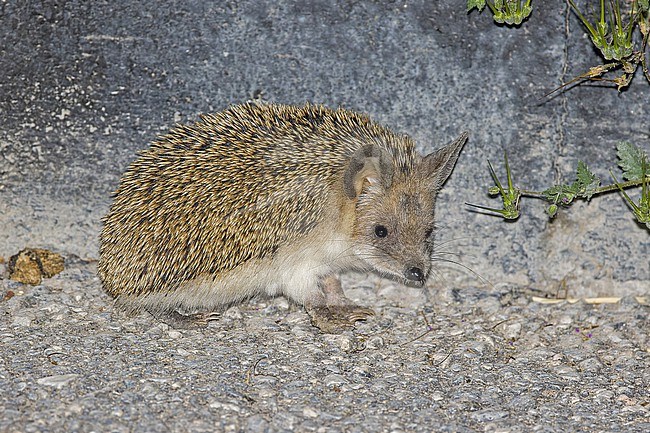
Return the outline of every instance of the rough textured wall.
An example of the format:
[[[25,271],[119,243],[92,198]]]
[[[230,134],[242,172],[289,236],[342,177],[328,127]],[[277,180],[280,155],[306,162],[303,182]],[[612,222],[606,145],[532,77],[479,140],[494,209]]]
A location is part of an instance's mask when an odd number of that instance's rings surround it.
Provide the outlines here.
[[[539,97],[562,81],[583,72],[600,61],[574,17],[569,15],[563,2],[537,2],[531,20],[518,30],[497,27],[488,16],[466,15],[463,2],[447,0],[411,2],[203,2],[199,1],[127,2],[10,2],[0,5],[0,117],[0,255],[7,257],[26,246],[45,247],[70,255],[96,259],[101,217],[106,211],[120,175],[141,148],[176,122],[193,120],[199,114],[257,97],[281,103],[315,102],[359,110],[415,138],[423,151],[438,147],[465,129],[472,136],[439,203],[440,240],[450,242],[443,249],[462,253],[458,260],[494,284],[513,283],[553,293],[564,283],[575,294],[627,294],[647,292],[650,275],[648,256],[649,232],[639,227],[616,194],[573,207],[549,224],[541,202],[525,201],[522,219],[512,224],[468,211],[463,202],[491,203],[484,193],[490,181],[485,158],[501,168],[502,151],[507,150],[518,183],[533,188],[548,186],[562,175],[570,180],[578,158],[585,160],[604,180],[615,163],[614,144],[623,138],[649,149],[647,104],[650,88],[640,75],[626,92],[585,85],[543,103]],[[432,285],[481,285],[481,280],[457,267],[444,269]]]

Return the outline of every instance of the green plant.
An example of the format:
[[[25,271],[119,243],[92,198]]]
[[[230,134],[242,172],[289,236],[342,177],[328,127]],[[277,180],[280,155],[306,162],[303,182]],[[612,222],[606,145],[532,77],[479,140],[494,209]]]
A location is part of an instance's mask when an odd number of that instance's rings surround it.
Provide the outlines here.
[[[550,218],[556,217],[559,207],[568,207],[577,199],[583,199],[588,201],[595,195],[619,190],[638,221],[650,229],[650,165],[647,154],[633,144],[626,142],[620,142],[617,147],[618,164],[622,171],[622,177],[627,181],[620,183],[610,171],[615,183],[600,187],[600,181],[596,175],[592,173],[584,162],[579,161],[575,181],[570,184],[555,185],[542,191],[535,191],[519,188],[515,186],[507,157],[505,156],[505,168],[507,179],[507,188],[503,187],[491,164],[488,160],[489,171],[495,185],[487,190],[490,196],[500,196],[503,205],[500,209],[467,203],[467,205],[474,207],[509,220],[517,219],[520,214],[519,206],[521,197],[528,197],[542,199],[548,202],[547,212]],[[638,203],[634,203],[624,189],[641,186],[641,195]]]
[[[496,0],[492,1],[486,0],[467,0],[467,10],[468,12],[475,8],[480,12],[487,5],[493,14],[493,18],[496,23],[509,25],[510,26],[519,26],[525,19],[529,17],[532,11],[531,0],[527,0],[523,1],[519,0]]]
[[[587,31],[594,45],[608,63],[593,67],[587,72],[575,78],[556,89],[552,93],[576,82],[591,80],[607,81],[614,83],[619,91],[628,86],[632,79],[636,70],[641,66],[645,77],[650,83],[650,75],[647,64],[646,54],[648,39],[650,32],[650,9],[649,0],[633,0],[632,4],[627,13],[622,12],[619,0],[600,0],[599,18],[592,23],[586,18],[573,0],[567,0]],[[621,69],[623,74],[614,78],[602,78],[607,72]],[[640,31],[640,39],[636,41],[634,37],[635,29]]]
[[[504,157],[507,182],[504,187],[489,160],[489,171],[495,185],[489,188],[488,195],[501,198],[502,205],[500,209],[472,204],[468,205],[509,220],[517,219],[520,214],[519,206],[522,197],[540,198],[548,202],[547,212],[550,218],[555,217],[560,208],[569,206],[577,199],[589,200],[595,195],[616,191],[620,192],[638,221],[650,229],[650,163],[647,155],[631,143],[622,142],[617,145],[617,153],[624,182],[619,182],[610,170],[614,183],[602,187],[600,179],[582,161],[578,162],[575,180],[569,184],[554,185],[542,191],[534,191],[515,187],[507,156]],[[573,84],[591,80],[607,81],[615,84],[619,91],[628,86],[640,66],[646,79],[650,84],[650,74],[647,61],[648,40],[650,36],[650,0],[628,0],[621,5],[620,0],[598,0],[599,8],[591,21],[584,15],[574,0],[566,0],[569,6],[580,20],[594,45],[607,63],[590,68],[587,72],[561,85],[546,96]],[[532,12],[531,0],[467,0],[467,12],[477,9],[480,13],[487,4],[496,22],[510,26],[519,26]],[[641,186],[641,195],[637,203],[630,197],[625,189]],[[606,74],[619,70],[623,73],[613,78],[605,78]]]
[[[574,0],[566,1],[582,23],[592,42],[607,63],[592,67],[586,72],[561,85],[546,95],[548,96],[573,84],[588,81],[603,81],[613,83],[619,91],[628,86],[633,78],[635,71],[641,66],[645,77],[650,83],[650,74],[647,62],[647,50],[650,31],[650,0],[636,0],[624,2],[622,7],[620,0],[599,0],[599,9],[591,22],[584,14]],[[518,26],[529,17],[532,11],[531,0],[467,0],[467,12],[477,9],[480,13],[486,6],[491,10],[495,22],[512,26]],[[623,72],[618,76],[606,78],[607,73],[619,70]],[[640,37],[635,37],[637,29]]]

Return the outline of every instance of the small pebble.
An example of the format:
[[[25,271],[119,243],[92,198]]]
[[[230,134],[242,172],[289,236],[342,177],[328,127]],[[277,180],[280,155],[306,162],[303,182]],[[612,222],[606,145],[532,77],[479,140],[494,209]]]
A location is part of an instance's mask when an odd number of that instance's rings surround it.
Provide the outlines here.
[[[343,377],[342,375],[338,374],[330,374],[326,376],[325,376],[322,381],[327,386],[331,386],[340,385],[348,383],[348,380]]]
[[[234,306],[229,308],[223,313],[223,317],[227,319],[234,320],[241,320],[243,317],[242,313],[239,307],[240,306]]]
[[[178,339],[182,337],[183,336],[182,332],[181,332],[177,330],[170,330],[166,333],[168,334],[169,338],[174,339]]]
[[[44,377],[37,380],[37,383],[41,385],[51,386],[60,389],[67,385],[79,376],[78,374],[65,374],[63,375],[56,375]]]
[[[302,411],[303,416],[307,417],[308,418],[316,418],[319,416],[319,412],[315,409],[311,407],[307,406],[308,407],[304,407]]]

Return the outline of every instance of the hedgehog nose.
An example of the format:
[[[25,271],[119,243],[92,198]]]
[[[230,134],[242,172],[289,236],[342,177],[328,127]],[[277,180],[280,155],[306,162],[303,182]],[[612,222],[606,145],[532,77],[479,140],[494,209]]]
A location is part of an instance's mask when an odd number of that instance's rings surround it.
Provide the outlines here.
[[[419,267],[414,266],[409,268],[408,268],[405,273],[405,277],[409,280],[414,281],[419,283],[423,283],[424,281],[424,274],[423,270]]]

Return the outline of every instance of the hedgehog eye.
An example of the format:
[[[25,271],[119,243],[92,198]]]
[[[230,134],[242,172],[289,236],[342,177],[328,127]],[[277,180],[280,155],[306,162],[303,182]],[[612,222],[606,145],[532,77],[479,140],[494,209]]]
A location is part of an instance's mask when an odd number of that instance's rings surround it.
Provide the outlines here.
[[[388,234],[388,230],[385,226],[381,225],[376,225],[374,229],[375,236],[379,238],[383,238],[387,236]]]

